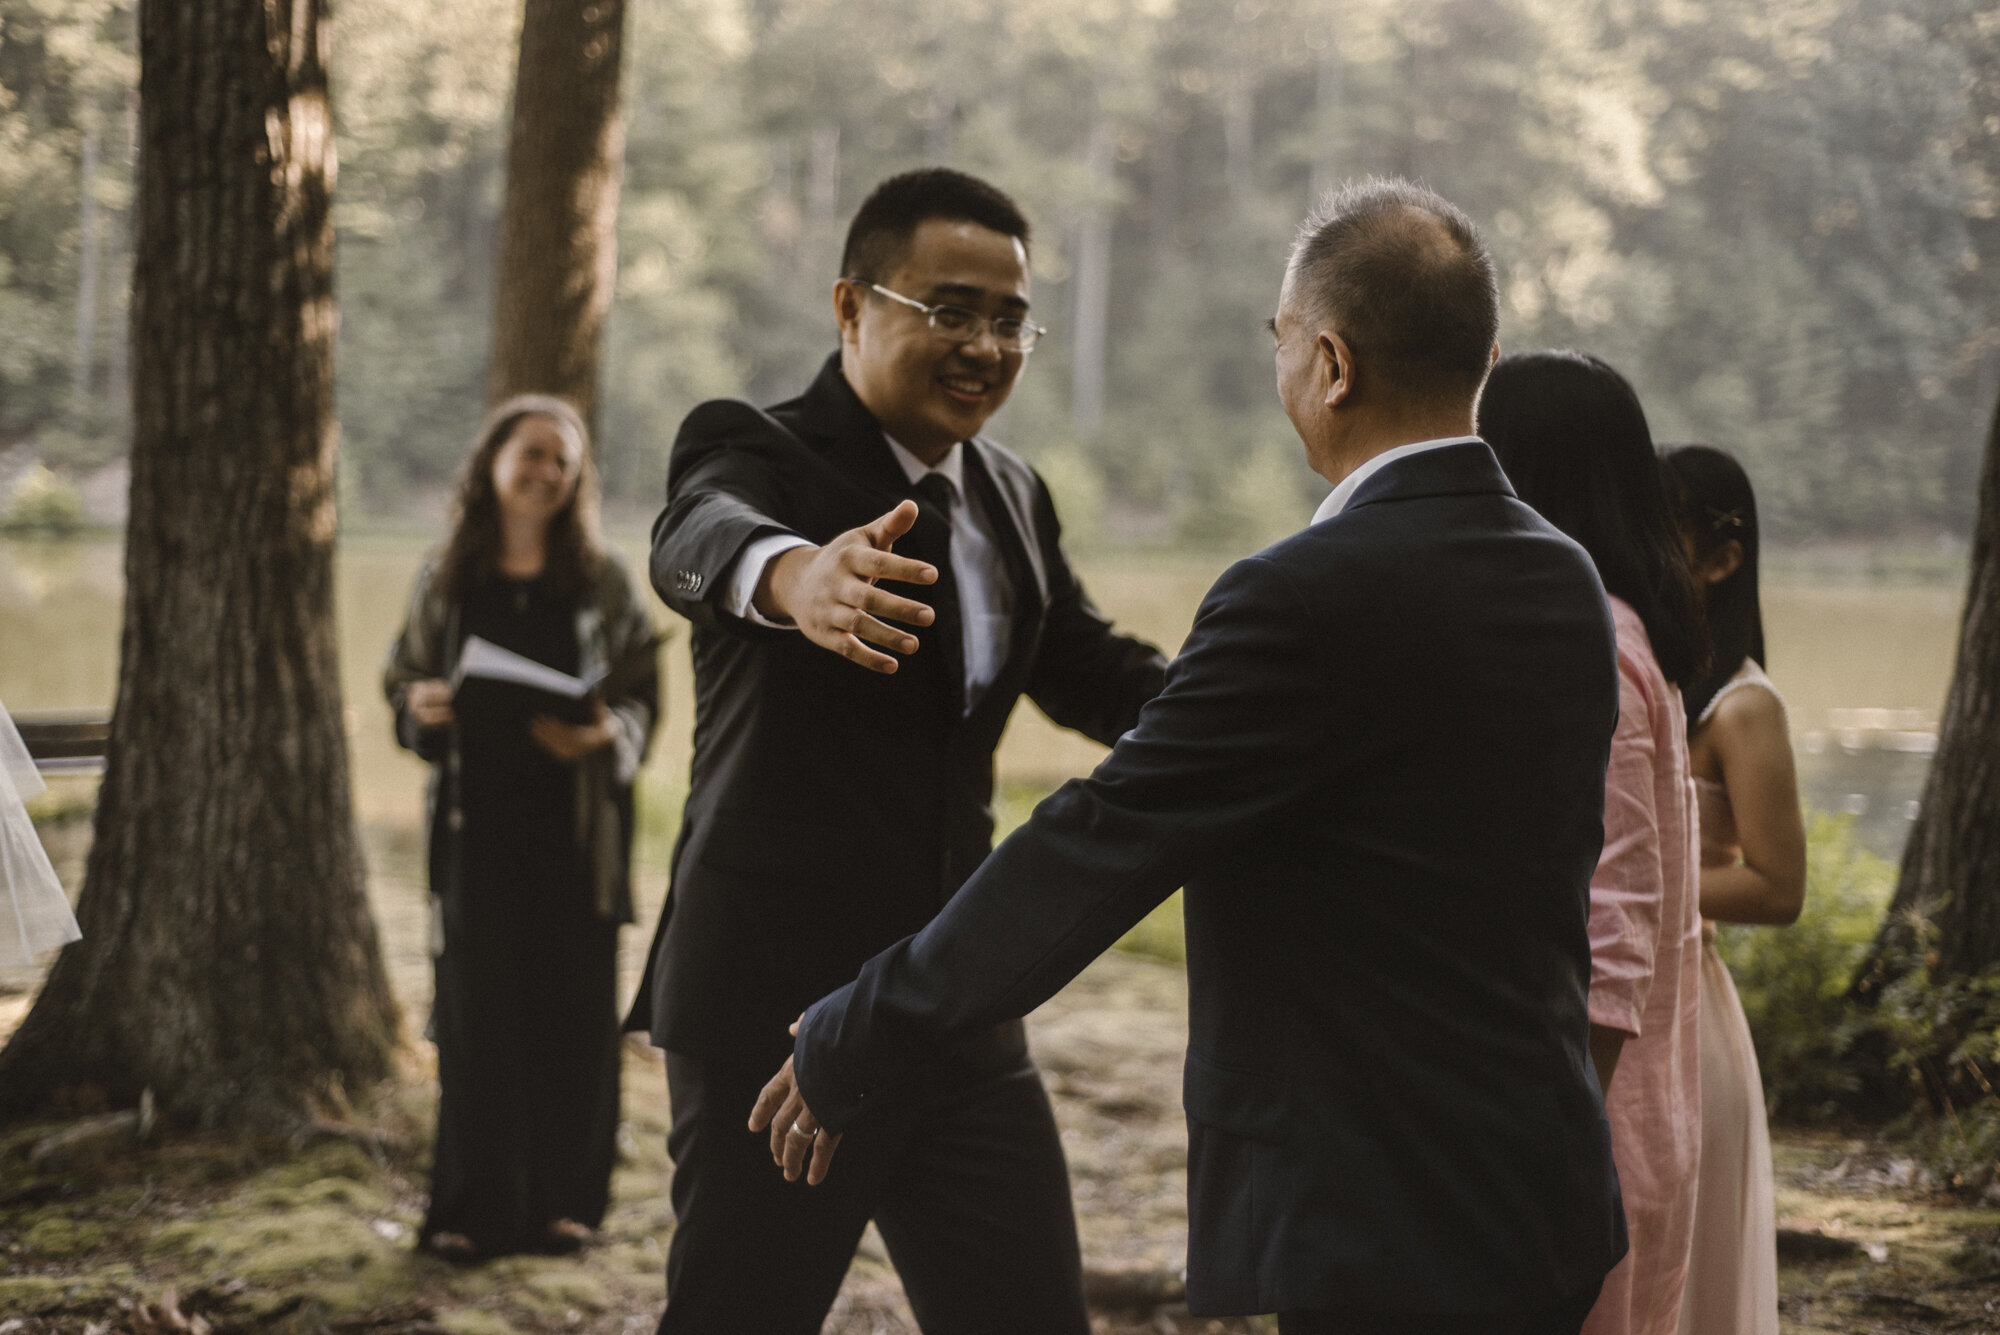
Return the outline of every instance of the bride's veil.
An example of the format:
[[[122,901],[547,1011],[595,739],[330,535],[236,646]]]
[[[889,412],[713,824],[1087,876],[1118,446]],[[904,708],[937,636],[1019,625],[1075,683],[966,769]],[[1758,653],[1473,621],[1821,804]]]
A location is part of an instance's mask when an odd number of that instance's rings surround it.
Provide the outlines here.
[[[79,939],[81,934],[60,883],[34,829],[25,804],[46,787],[4,704],[0,704],[0,900],[0,965],[30,964],[37,954]]]

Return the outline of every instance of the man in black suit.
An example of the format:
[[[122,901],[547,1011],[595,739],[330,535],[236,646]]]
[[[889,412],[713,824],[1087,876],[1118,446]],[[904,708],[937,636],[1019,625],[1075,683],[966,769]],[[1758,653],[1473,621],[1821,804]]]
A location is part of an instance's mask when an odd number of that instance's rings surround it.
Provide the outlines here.
[[[1037,1006],[1178,885],[1184,884],[1192,1027],[1183,1092],[1190,1130],[1189,1306],[1206,1315],[1278,1311],[1284,1333],[1520,1335],[1576,1331],[1626,1242],[1607,1125],[1588,1057],[1588,882],[1600,849],[1604,773],[1618,705],[1613,632],[1603,592],[1587,555],[1515,498],[1489,448],[1472,434],[1474,400],[1497,348],[1493,267],[1470,221],[1431,191],[1390,181],[1343,191],[1300,234],[1273,320],[1278,393],[1315,469],[1336,486],[1311,527],[1228,570],[1210,592],[1163,692],[1091,777],[1065,786],[996,851],[940,915],[803,1015],[792,1056],[757,1106],[787,1176],[824,1180],[842,1133],[864,1131],[881,1092],[933,1047]]]
[[[1068,567],[1048,491],[1028,464],[977,433],[1007,397],[1040,330],[1029,320],[1028,223],[1004,193],[965,174],[934,168],[885,181],[856,214],[833,298],[842,344],[803,396],[764,412],[734,400],[702,404],[684,422],[670,458],[667,506],[655,526],[651,579],[664,600],[692,622],[697,714],[691,782],[666,907],[634,1018],[667,1053],[675,1213],[662,1332],[817,1332],[872,1216],[926,1331],[1086,1332],[1068,1177],[1051,1113],[1018,1019],[960,1034],[850,1146],[858,1172],[831,1193],[786,1185],[744,1123],[800,1009],[936,914],[991,849],[994,749],[1018,697],[1029,696],[1052,720],[1111,744],[1165,679],[1158,650],[1112,632]]]

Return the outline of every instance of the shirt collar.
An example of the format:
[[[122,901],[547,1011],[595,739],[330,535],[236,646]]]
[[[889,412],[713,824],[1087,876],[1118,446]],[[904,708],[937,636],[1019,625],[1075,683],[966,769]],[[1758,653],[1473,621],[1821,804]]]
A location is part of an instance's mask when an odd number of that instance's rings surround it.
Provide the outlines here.
[[[958,495],[963,496],[963,443],[955,443],[935,467],[925,465],[920,459],[885,432],[883,437],[910,482],[914,484],[927,474],[933,472],[940,473],[950,481]]]
[[[1452,445],[1477,442],[1481,438],[1471,435],[1408,443],[1394,447],[1368,459],[1341,481],[1320,505],[1311,522],[1316,524],[1342,513],[1358,489],[1368,478],[1395,461],[1426,451]]]

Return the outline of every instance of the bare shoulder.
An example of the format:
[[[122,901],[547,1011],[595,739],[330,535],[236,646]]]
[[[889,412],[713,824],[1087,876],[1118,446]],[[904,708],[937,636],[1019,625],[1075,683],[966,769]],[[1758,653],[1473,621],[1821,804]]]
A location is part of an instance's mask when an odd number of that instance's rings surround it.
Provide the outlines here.
[[[1707,725],[1729,733],[1762,732],[1774,729],[1781,733],[1788,732],[1789,724],[1785,705],[1776,691],[1761,680],[1744,682],[1718,702]]]
[[[1782,749],[1789,754],[1790,741],[1788,717],[1782,699],[1772,690],[1759,683],[1733,690],[1719,701],[1697,739],[1705,744],[1701,749],[1716,756],[1724,769],[1730,768],[1733,759],[1747,759],[1756,755],[1771,755]]]

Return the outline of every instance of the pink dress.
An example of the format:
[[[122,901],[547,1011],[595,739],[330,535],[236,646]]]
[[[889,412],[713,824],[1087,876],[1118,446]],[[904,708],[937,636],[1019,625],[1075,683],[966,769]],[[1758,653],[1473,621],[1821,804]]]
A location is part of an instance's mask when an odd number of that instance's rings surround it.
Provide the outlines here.
[[[1591,1022],[1630,1034],[1614,1073],[1606,1103],[1630,1238],[1629,1254],[1611,1271],[1583,1328],[1585,1335],[1676,1335],[1692,1237],[1701,1129],[1698,1041],[1700,934],[1696,813],[1680,695],[1663,679],[1639,616],[1620,599],[1612,598],[1620,678],[1620,714],[1606,774],[1605,845],[1592,881],[1589,933],[1592,947]]]
[[[1681,1315],[1681,1335],[1779,1335],[1773,1168],[1757,1058],[1734,982],[1714,945],[1714,924],[1704,924],[1701,969],[1700,1059],[1702,1090],[1702,1144],[1693,1248]],[[1732,804],[1722,783],[1695,778],[1700,814],[1700,857],[1703,868],[1735,866],[1742,859]],[[1745,687],[1777,692],[1754,660],[1748,660],[1706,707],[1700,727],[1727,695]]]

